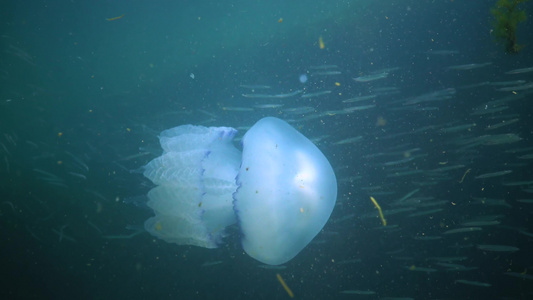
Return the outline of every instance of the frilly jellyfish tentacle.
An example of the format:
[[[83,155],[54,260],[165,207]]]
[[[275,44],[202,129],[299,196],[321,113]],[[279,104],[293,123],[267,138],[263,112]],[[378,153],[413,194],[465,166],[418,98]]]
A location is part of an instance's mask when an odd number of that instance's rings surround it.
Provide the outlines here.
[[[155,211],[155,216],[145,221],[145,229],[153,235],[168,242],[179,244],[194,245],[209,248],[215,248],[223,241],[225,227],[236,222],[232,207],[232,195],[236,187],[234,179],[237,173],[240,163],[241,153],[232,145],[232,140],[237,131],[228,127],[208,128],[200,126],[185,125],[163,131],[160,136],[160,142],[164,151],[163,155],[151,161],[146,167],[144,175],[158,186],[152,189],[148,194],[149,200],[147,205]]]

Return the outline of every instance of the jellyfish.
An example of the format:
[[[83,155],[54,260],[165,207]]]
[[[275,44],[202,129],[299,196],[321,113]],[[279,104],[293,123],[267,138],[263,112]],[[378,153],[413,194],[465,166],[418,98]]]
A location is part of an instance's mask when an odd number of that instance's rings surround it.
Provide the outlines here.
[[[312,142],[283,120],[271,116],[260,120],[246,132],[242,140],[242,152],[235,147],[233,140],[238,130],[228,127],[209,127],[184,125],[163,131],[160,135],[160,142],[164,153],[146,165],[144,175],[156,185],[148,194],[148,205],[156,214],[145,222],[145,229],[151,234],[167,242],[182,245],[191,245],[209,248],[216,248],[223,244],[227,226],[237,224],[240,230],[242,247],[249,256],[265,264],[278,265],[289,261],[308,245],[328,221],[336,201],[337,193],[337,183],[332,167],[324,155]]]

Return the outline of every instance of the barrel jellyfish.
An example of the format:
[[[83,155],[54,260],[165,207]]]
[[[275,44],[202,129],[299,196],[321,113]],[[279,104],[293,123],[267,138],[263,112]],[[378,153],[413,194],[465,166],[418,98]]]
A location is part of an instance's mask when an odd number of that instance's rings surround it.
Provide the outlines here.
[[[184,125],[163,131],[159,136],[163,154],[145,165],[144,175],[156,185],[148,194],[148,205],[156,214],[145,222],[145,229],[151,234],[170,243],[215,248],[223,244],[227,226],[237,223],[241,233],[241,244],[246,253],[262,263],[273,265],[283,264],[296,256],[319,232],[328,221],[336,201],[337,193],[336,179],[332,168],[325,156],[312,142],[283,120],[269,117],[260,120],[246,132],[242,140],[242,153],[235,146],[233,140],[238,130],[228,127],[209,127]]]

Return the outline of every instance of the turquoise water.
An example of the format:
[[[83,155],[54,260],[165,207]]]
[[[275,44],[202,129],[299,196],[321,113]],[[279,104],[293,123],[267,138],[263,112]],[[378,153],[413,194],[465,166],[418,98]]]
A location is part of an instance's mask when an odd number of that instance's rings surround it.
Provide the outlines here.
[[[526,299],[531,297],[533,174],[532,116],[533,68],[531,20],[520,24],[518,40],[526,46],[519,54],[507,55],[491,34],[491,3],[428,2],[327,1],[239,1],[231,3],[204,1],[25,2],[2,3],[0,27],[0,219],[2,298],[86,299],[284,299],[290,296],[275,275],[279,274],[297,299],[402,297],[406,299]],[[333,214],[321,233],[295,258],[278,269],[266,268],[242,252],[237,227],[230,227],[225,246],[215,249],[168,244],[142,231],[143,222],[153,214],[144,207],[146,193],[154,186],[141,175],[143,165],[161,154],[157,136],[162,130],[184,124],[235,127],[240,138],[253,123],[266,116],[281,117],[313,141],[328,158],[337,175],[339,194]],[[375,199],[384,213],[386,227],[370,197]],[[523,5],[531,19],[532,3]]]

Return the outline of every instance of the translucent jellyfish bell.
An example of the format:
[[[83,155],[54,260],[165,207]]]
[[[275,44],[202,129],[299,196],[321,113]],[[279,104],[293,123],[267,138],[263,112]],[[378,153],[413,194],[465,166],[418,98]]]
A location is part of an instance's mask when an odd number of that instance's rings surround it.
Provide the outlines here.
[[[254,258],[264,263],[274,265],[282,264],[293,258],[314,238],[327,222],[336,202],[337,190],[336,179],[332,168],[328,161],[318,148],[309,140],[284,121],[276,118],[268,117],[257,122],[243,137],[243,152],[241,168],[237,180],[239,187],[235,196],[234,207],[242,234],[242,244],[245,251]]]

